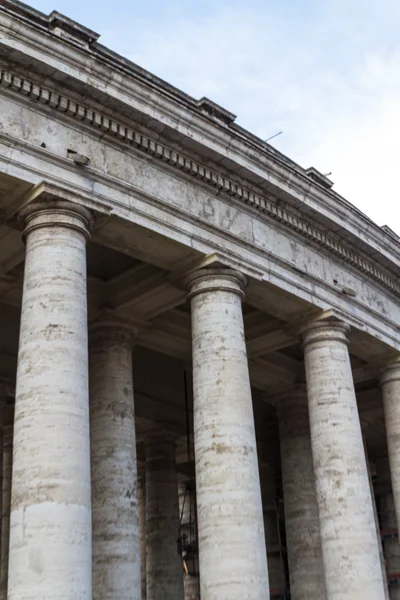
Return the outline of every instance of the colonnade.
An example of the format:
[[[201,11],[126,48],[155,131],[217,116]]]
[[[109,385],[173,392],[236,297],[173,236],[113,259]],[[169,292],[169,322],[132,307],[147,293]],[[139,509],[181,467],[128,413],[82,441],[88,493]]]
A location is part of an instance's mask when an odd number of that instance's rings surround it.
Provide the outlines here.
[[[132,345],[136,334],[128,324],[109,312],[103,313],[90,331],[90,362],[88,348],[86,281],[86,249],[92,218],[88,210],[76,204],[58,201],[31,204],[20,213],[26,244],[26,252],[13,433],[12,487],[9,534],[7,528],[9,494],[3,483],[1,585],[8,580],[8,599],[97,600],[139,600],[145,588],[147,600],[184,600],[182,565],[176,550],[179,513],[173,438],[157,433],[147,438],[145,477],[137,477],[132,365]],[[322,320],[308,323],[300,333],[304,347],[306,386],[276,400],[280,425],[283,480],[292,599],[339,600],[354,598],[381,600],[385,598],[370,489],[348,349],[350,327],[338,320]],[[255,429],[241,304],[245,294],[246,277],[231,269],[210,267],[192,272],[186,278],[192,318],[194,432],[201,600],[265,600],[270,594]],[[393,362],[382,376],[382,390],[387,420],[391,480],[398,524],[400,515],[400,362]],[[4,443],[9,433],[4,429],[3,482],[11,464]],[[139,520],[146,523],[146,543],[139,533]],[[9,547],[8,573],[5,558]]]

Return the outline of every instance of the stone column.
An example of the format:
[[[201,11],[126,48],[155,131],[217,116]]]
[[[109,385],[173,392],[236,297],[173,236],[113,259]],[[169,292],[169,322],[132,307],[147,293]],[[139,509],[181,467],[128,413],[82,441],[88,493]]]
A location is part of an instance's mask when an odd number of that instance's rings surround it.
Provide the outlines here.
[[[321,549],[321,543],[311,444],[306,388],[302,386],[276,399],[275,404],[277,408],[279,423],[286,536],[289,570],[291,600],[306,600],[313,599],[324,600],[326,597]]]
[[[198,600],[199,596],[198,595],[198,582],[197,578],[187,574],[184,574],[184,596],[185,600]]]
[[[5,397],[0,400],[0,491],[1,489],[0,498],[0,516],[1,514],[0,523],[0,600],[7,600],[7,579],[3,585],[1,578],[1,545],[2,525],[3,505],[2,501],[3,473],[3,427],[4,417],[6,413],[7,409],[7,398]],[[11,485],[11,474],[10,476],[10,487]],[[9,531],[9,525],[8,527],[8,533]],[[8,534],[8,540],[9,538],[9,532]]]
[[[377,537],[377,541],[379,553],[383,583],[385,596],[385,600],[389,600],[389,593],[385,562],[382,542],[381,537],[380,527],[378,514],[371,472],[368,454],[366,439],[365,435],[363,435],[363,440],[366,462],[371,498],[374,516],[374,519]],[[361,419],[361,426],[363,432],[363,423]]]
[[[376,459],[375,462],[377,476],[380,493],[379,504],[381,519],[381,526],[383,534],[383,546],[386,565],[386,569],[389,586],[389,594],[390,600],[400,600],[400,585],[396,580],[390,584],[392,577],[400,574],[400,549],[393,495],[391,489],[390,469],[388,457],[384,456]]]
[[[193,504],[194,483],[193,480],[189,481],[185,478],[178,482],[179,500],[179,512],[181,520],[181,533],[187,536],[188,541],[193,544],[196,544],[195,534],[194,530],[195,526],[194,520],[195,516],[195,508]],[[189,572],[184,574],[184,596],[185,600],[198,600],[198,595],[199,583],[198,578],[194,573],[198,573],[198,559],[186,558],[185,563]]]
[[[140,600],[141,595],[140,572],[140,552],[138,518],[136,449],[132,364],[132,331],[125,322],[107,311],[91,327],[89,344],[91,457],[93,550],[93,600]]]
[[[141,600],[146,600],[147,593],[146,588],[146,552],[147,554],[146,545],[146,501],[145,478],[145,465],[138,463],[138,509],[140,550],[141,591]]]
[[[268,567],[269,583],[271,595],[283,596],[284,583],[284,565],[280,541],[276,499],[276,483],[275,485],[276,472],[274,467],[275,463],[274,459],[266,460],[265,456],[270,457],[271,453],[268,448],[264,444],[259,454],[259,465],[264,524],[264,529],[268,561]]]
[[[262,508],[252,401],[241,303],[244,296],[245,276],[233,270],[208,268],[194,272],[187,278],[192,314],[192,334],[194,402],[194,438],[195,448],[201,600],[266,600],[269,596],[269,590]]]
[[[10,529],[11,489],[13,454],[13,437],[14,415],[14,405],[8,404],[3,407],[3,432],[2,455],[2,500],[1,504],[2,508],[1,528],[0,573],[0,599],[7,600],[8,568],[9,551]]]
[[[396,516],[397,528],[400,529],[400,357],[387,366],[381,377],[381,385],[386,429],[388,450],[392,488]]]
[[[155,433],[148,436],[146,440],[146,524],[147,546],[146,568],[147,586],[147,600],[183,600],[184,596],[183,583],[183,567],[181,558],[178,553],[177,543],[179,527],[178,487],[175,460],[175,443],[172,436],[162,433]]]
[[[26,242],[26,255],[20,333],[15,407],[8,596],[8,600],[51,599],[56,600],[91,600],[91,509],[88,387],[87,301],[86,284],[86,244],[90,219],[90,212],[78,205],[59,201],[30,204],[21,214]]]
[[[349,327],[343,322],[323,320],[308,325],[303,331],[304,348],[312,448],[320,526],[327,600],[347,600],[351,598],[361,598],[365,600],[381,600],[385,598],[368,476],[348,349],[348,339]]]

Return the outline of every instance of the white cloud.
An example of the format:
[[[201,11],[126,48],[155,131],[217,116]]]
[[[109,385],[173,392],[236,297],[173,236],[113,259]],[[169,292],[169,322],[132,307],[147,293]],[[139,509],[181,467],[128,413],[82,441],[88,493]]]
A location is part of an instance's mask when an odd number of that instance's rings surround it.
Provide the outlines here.
[[[341,0],[331,0],[322,11],[319,5],[313,6],[312,18],[307,14],[287,17],[272,10],[251,11],[248,4],[234,10],[217,3],[211,13],[161,22],[144,19],[137,24],[134,39],[119,50],[144,67],[196,97],[206,95],[238,115],[238,122],[260,136],[265,138],[283,129],[284,133],[272,143],[305,167],[312,165],[324,172],[331,171],[338,191],[380,224],[387,223],[400,233],[400,197],[397,180],[397,161],[400,154],[400,49],[395,32],[400,24],[400,9],[397,3],[387,0],[386,11],[368,6],[364,0],[353,1],[350,7]]]
[[[331,171],[336,190],[380,224],[387,223],[400,233],[400,197],[397,179],[400,132],[400,1],[385,0],[384,4],[367,0],[282,0],[278,3],[273,0],[205,0],[196,6],[183,0],[171,0],[167,5],[158,0],[150,0],[139,5],[128,0],[115,0],[112,13],[107,2],[88,0],[82,5],[76,0],[31,0],[39,9],[47,11],[54,7],[103,33],[101,41],[195,97],[207,96],[238,115],[238,122],[264,139],[282,130],[284,134],[272,141],[275,146],[305,167],[312,165],[324,172]]]
[[[363,96],[358,112],[356,105],[352,111],[344,107],[333,116],[323,127],[323,135],[314,148],[304,152],[304,158],[333,171],[333,179],[337,182],[336,189],[380,224],[386,223],[400,233],[400,196],[398,182],[400,147],[400,54],[386,61],[376,55],[368,56],[359,77],[352,82]]]

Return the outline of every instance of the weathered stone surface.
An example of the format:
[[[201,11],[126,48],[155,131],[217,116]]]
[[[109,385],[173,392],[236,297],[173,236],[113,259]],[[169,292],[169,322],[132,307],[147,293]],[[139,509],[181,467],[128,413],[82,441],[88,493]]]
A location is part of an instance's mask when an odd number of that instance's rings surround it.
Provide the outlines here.
[[[146,558],[147,552],[146,543],[146,497],[145,474],[145,466],[141,464],[138,464],[138,486],[137,490],[138,506],[138,519],[139,529],[140,551],[141,590],[141,599],[146,600],[147,596],[146,581]]]
[[[348,326],[340,322],[321,321],[310,324],[303,331],[303,335],[312,448],[319,515],[327,600],[342,600],[359,597],[365,600],[384,600],[384,592],[373,510],[360,425],[347,345]]]
[[[397,529],[400,525],[400,358],[387,366],[382,375],[381,380],[382,396],[384,408],[386,430],[393,498],[396,513]]]
[[[181,535],[185,535],[190,543],[196,544],[195,508],[194,504],[194,500],[190,495],[194,493],[189,491],[191,483],[185,478],[178,481],[179,510],[180,518],[180,531]],[[198,557],[188,559],[186,556],[185,563],[189,573],[184,573],[184,600],[198,600],[199,596],[199,577],[193,574],[198,572]]]
[[[372,504],[376,531],[378,548],[381,567],[382,578],[385,596],[385,600],[389,600],[389,593],[386,569],[385,561],[381,536],[379,518],[377,509],[375,496],[368,454],[365,439],[363,439],[365,452],[366,464],[367,470]]]
[[[0,373],[14,386],[17,348],[17,337],[24,252],[15,216],[23,205],[43,197],[76,201],[75,217],[64,203],[57,224],[53,212],[42,213],[42,230],[32,226],[27,235],[28,247],[19,363],[10,576],[10,600],[90,600],[90,514],[87,424],[86,292],[84,240],[90,208],[98,218],[88,263],[90,312],[106,306],[143,324],[139,350],[141,418],[184,428],[180,371],[174,364],[167,378],[160,376],[177,359],[187,361],[191,353],[190,314],[183,306],[185,291],[178,289],[182,274],[195,265],[215,263],[236,269],[249,277],[245,315],[252,384],[272,395],[303,378],[303,362],[296,335],[298,324],[322,310],[352,325],[352,351],[355,379],[370,388],[390,350],[399,349],[400,240],[387,228],[378,227],[326,185],[327,181],[314,168],[307,171],[234,123],[234,115],[208,99],[196,100],[97,43],[97,34],[57,13],[47,16],[14,0],[0,3]],[[208,600],[265,599],[267,584],[250,394],[239,297],[242,281],[223,277],[213,290],[201,290],[193,300],[193,316],[198,469],[203,555],[203,596]],[[337,347],[321,363],[312,412],[325,410],[329,445],[318,433],[324,461],[319,474],[325,482],[339,469],[344,475],[346,520],[354,509],[354,523],[345,527],[333,487],[335,513],[325,514],[328,525],[339,519],[339,542],[346,550],[347,566],[333,552],[332,571],[342,572],[348,594],[367,595],[350,587],[370,573],[369,595],[376,592],[368,532],[358,536],[370,514],[363,503],[365,481],[355,423],[355,404],[347,395],[351,370],[346,362],[346,384],[329,396],[337,371]],[[396,480],[397,383],[389,377],[383,386],[388,388],[387,417],[393,476]],[[347,551],[355,525],[362,552]],[[267,537],[275,534],[271,518],[263,520]],[[119,576],[105,565],[102,575],[110,582]],[[334,534],[325,529],[326,546],[334,546]],[[278,566],[271,554],[271,586]],[[320,487],[320,502],[328,488]],[[120,593],[133,594],[134,585]],[[315,398],[330,398],[324,405]]]
[[[1,528],[0,572],[0,598],[7,600],[8,569],[10,531],[11,488],[12,477],[13,451],[13,435],[14,413],[14,406],[10,405],[5,405],[2,410],[2,421],[3,425],[2,442],[2,498],[1,505],[2,509]]]
[[[400,547],[398,537],[394,535],[397,531],[396,515],[393,494],[391,490],[391,483],[389,461],[388,456],[380,456],[375,459],[376,472],[377,476],[378,484],[384,491],[379,498],[379,504],[381,520],[381,527],[384,534],[383,546],[388,580],[400,573]],[[389,594],[390,600],[400,600],[400,584],[396,581],[389,585]]]
[[[2,491],[3,483],[3,434],[2,427],[0,427],[0,486]],[[7,587],[8,581],[6,581],[4,585],[2,585],[1,576],[1,544],[0,547],[0,600],[6,600],[7,591]],[[1,492],[0,497],[0,512],[1,516],[0,525],[0,541],[2,534],[2,519],[3,511],[2,504],[3,506],[2,498],[3,494]]]
[[[34,185],[42,183],[44,172],[49,183],[76,190],[84,201],[104,213],[112,213],[184,245],[187,250],[208,254],[217,251],[248,274],[254,273],[320,308],[332,307],[353,324],[398,348],[396,324],[399,319],[397,269],[399,250],[395,240],[367,219],[331,190],[322,190],[301,168],[242,130],[238,131],[234,125],[224,127],[209,114],[199,110],[199,103],[174,89],[172,105],[169,86],[149,74],[131,66],[122,76],[119,59],[114,55],[104,60],[104,48],[88,57],[87,49],[64,45],[68,42],[39,26],[37,17],[28,25],[15,14],[2,10],[0,26],[9,34],[2,37],[5,56],[14,46],[16,29],[20,46],[20,64],[7,60],[0,74],[2,97],[2,128],[4,143],[0,143],[0,171]],[[44,69],[51,65],[53,78],[31,69],[32,35]],[[75,169],[70,149],[89,160],[84,169]],[[69,57],[67,73],[64,60],[66,51]],[[9,148],[15,146],[19,151],[11,156]]]
[[[147,600],[184,600],[182,560],[178,553],[177,541],[179,528],[178,486],[175,462],[175,444],[173,436],[159,432],[149,435],[146,439],[146,525],[147,547],[146,566],[147,588]]]
[[[199,600],[199,592],[198,594],[199,586],[198,579],[190,575],[184,574],[184,600]]]
[[[106,312],[91,327],[89,346],[91,459],[93,549],[93,600],[141,600],[139,527],[138,522],[136,449],[132,363],[132,330],[110,312]]]
[[[284,502],[286,539],[289,568],[290,590],[292,600],[306,600],[313,599],[324,600],[326,597],[321,547],[320,531],[311,445],[307,400],[307,391],[303,386],[275,400],[278,413],[279,424]]]
[[[59,600],[91,600],[91,519],[87,323],[86,296],[86,243],[90,213],[76,205],[51,202],[28,207],[23,214],[26,255],[19,349],[14,429],[14,443],[8,596],[9,600]]]
[[[268,596],[268,579],[262,509],[253,413],[241,307],[245,278],[235,271],[206,269],[193,273],[187,280],[192,311],[193,377],[194,409],[194,440],[195,444],[201,600],[265,600]]]
[[[282,590],[284,586],[285,572],[283,553],[283,549],[280,540],[278,525],[278,516],[275,479],[277,468],[276,461],[267,462],[261,457],[259,461],[260,482],[262,499],[265,537],[267,551],[267,555],[269,582],[270,589],[278,590]]]

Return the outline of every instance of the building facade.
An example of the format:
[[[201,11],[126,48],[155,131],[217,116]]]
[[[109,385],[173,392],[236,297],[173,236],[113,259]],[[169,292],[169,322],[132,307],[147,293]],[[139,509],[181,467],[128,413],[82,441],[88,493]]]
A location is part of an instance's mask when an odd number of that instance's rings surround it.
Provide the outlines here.
[[[313,168],[305,170],[235,123],[235,115],[206,98],[196,100],[102,46],[96,33],[58,13],[43,14],[15,0],[0,2],[0,280],[1,500],[0,599],[17,600],[263,600],[289,597],[295,600],[400,599],[400,555],[397,532],[400,515],[400,243],[391,229],[378,227],[332,189],[332,182]]]

